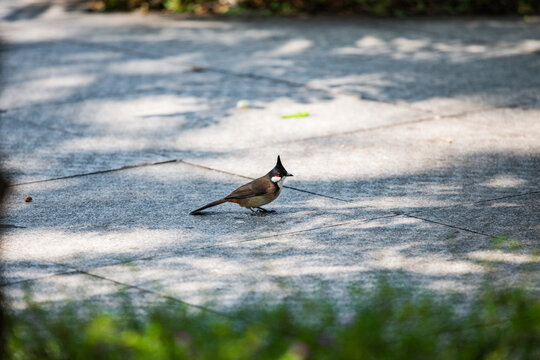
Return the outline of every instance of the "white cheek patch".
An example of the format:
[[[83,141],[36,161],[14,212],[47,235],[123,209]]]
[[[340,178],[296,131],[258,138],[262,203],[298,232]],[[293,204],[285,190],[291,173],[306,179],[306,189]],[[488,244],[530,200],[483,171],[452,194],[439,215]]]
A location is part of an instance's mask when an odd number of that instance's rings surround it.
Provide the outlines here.
[[[274,176],[271,178],[271,182],[272,181],[275,183],[279,182],[281,179],[282,178],[278,176]]]

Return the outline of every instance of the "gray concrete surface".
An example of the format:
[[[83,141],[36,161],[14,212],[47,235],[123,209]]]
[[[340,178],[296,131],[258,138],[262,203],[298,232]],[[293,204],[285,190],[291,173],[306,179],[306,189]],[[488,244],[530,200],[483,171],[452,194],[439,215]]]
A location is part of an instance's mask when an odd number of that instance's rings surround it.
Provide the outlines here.
[[[34,289],[38,301],[57,302],[76,297],[108,302],[126,289],[132,298],[153,301],[168,296],[191,304],[224,307],[250,296],[290,297],[299,290],[309,293],[323,287],[339,302],[350,285],[370,286],[381,272],[395,281],[431,289],[472,294],[483,282],[523,284],[538,292],[540,228],[540,21],[511,19],[366,19],[362,18],[264,19],[191,19],[155,14],[87,14],[57,2],[16,1],[0,4],[2,37],[3,91],[0,100],[2,163],[13,184],[1,223],[3,228],[2,255],[6,267],[2,285],[16,306],[21,306],[24,288]],[[212,209],[204,216],[189,216],[188,211],[221,197],[249,179],[266,173],[274,164],[277,153],[295,177],[288,180],[280,198],[268,206],[278,213],[259,217],[229,203]],[[309,117],[284,119],[280,115],[308,111]],[[250,100],[251,109],[236,109],[237,101]],[[34,200],[28,204],[22,199],[29,194]]]

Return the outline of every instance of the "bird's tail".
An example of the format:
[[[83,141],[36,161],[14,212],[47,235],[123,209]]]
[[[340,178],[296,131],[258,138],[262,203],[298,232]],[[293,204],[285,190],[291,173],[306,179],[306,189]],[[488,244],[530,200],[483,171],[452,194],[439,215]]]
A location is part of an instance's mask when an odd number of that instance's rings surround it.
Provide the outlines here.
[[[227,201],[223,197],[222,199],[212,202],[204,206],[189,213],[191,215],[198,215],[201,211],[211,207],[216,206],[223,203]]]

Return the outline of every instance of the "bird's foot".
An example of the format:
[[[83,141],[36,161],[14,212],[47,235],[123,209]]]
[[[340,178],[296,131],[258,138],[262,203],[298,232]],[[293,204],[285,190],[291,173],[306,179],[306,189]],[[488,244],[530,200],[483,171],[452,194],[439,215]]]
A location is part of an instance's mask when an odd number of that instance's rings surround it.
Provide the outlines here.
[[[273,210],[267,210],[261,207],[257,207],[258,210],[259,208],[259,212],[266,213],[274,213],[277,211]]]
[[[276,211],[274,210],[268,210],[261,208],[258,207],[257,210],[252,209],[254,208],[250,208],[248,209],[252,212],[251,213],[250,215],[255,216],[265,216],[271,213],[273,213]]]

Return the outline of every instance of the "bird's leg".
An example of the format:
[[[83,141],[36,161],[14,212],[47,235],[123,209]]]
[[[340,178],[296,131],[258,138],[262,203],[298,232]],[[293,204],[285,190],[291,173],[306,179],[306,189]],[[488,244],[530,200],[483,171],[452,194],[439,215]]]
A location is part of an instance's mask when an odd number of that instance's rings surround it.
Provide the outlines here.
[[[258,210],[259,208],[259,211],[266,213],[274,213],[277,211],[273,210],[267,210],[261,207],[257,207]]]

